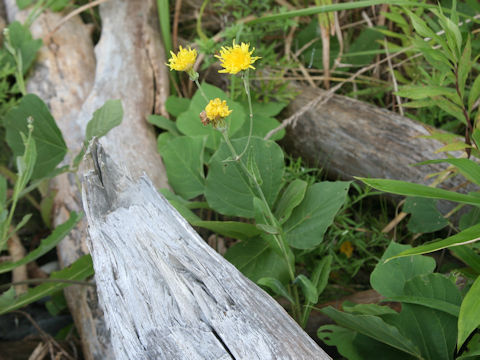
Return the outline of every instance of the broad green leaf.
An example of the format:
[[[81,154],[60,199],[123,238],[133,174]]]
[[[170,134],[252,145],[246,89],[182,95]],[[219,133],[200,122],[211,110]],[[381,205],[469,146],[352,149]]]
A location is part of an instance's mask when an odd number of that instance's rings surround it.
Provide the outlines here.
[[[391,242],[381,259],[370,276],[370,282],[373,288],[383,296],[388,297],[403,295],[403,289],[406,282],[415,276],[433,272],[435,265],[435,259],[425,256],[419,257],[394,259],[385,264],[383,260],[391,258],[405,249],[409,249],[410,245],[403,245]]]
[[[15,21],[8,26],[8,27],[11,44],[14,49],[18,50],[21,56],[23,73],[25,74],[31,66],[36,58],[37,52],[42,46],[42,39],[33,39],[32,35],[29,29],[17,21]]]
[[[147,117],[147,121],[152,124],[162,129],[170,132],[177,136],[180,135],[176,126],[175,122],[163,116],[159,115],[150,115]]]
[[[478,75],[473,83],[471,88],[470,91],[468,99],[468,106],[469,112],[471,112],[476,101],[479,99],[480,95],[480,75]],[[477,128],[476,131],[480,131]]]
[[[94,136],[99,138],[105,135],[112,129],[117,126],[121,124],[123,117],[123,110],[121,100],[117,99],[118,100],[110,100],[106,101],[104,105],[95,111],[91,120],[87,123],[85,139],[88,143]]]
[[[284,223],[284,228],[287,240],[292,247],[303,249],[308,249],[313,248],[318,245],[323,241],[323,236],[327,229],[332,223],[335,216],[345,202],[350,182],[322,182],[311,185],[306,191],[303,201],[293,210],[291,215],[288,220]]]
[[[347,56],[347,63],[357,65],[363,65],[370,64],[376,55],[374,51],[380,48],[380,44],[377,40],[383,39],[383,35],[375,28],[367,27],[360,31],[359,35],[352,41],[348,49],[348,52],[343,56]],[[361,53],[353,56],[348,56],[355,53]],[[359,54],[364,53],[364,56]]]
[[[437,231],[448,225],[448,222],[437,209],[437,201],[433,199],[424,198],[408,197],[403,206],[403,212],[411,214],[407,227],[412,233],[427,233]]]
[[[165,102],[166,109],[168,113],[176,117],[177,117],[183,112],[187,111],[189,107],[190,103],[191,100],[186,98],[181,98],[173,95],[168,97],[166,103]]]
[[[349,360],[363,360],[367,359],[372,360],[382,360],[386,359],[391,360],[408,360],[419,359],[404,352],[396,349],[374,339],[351,330],[335,325],[323,325],[318,329],[317,336],[326,344],[330,346],[336,346],[339,353],[345,358]]]
[[[198,90],[191,100],[188,110],[178,115],[177,122],[177,127],[182,134],[189,136],[207,136],[206,146],[211,149],[216,150],[222,141],[222,137],[221,133],[210,125],[204,126],[199,117],[200,113],[205,109],[207,102]],[[229,108],[232,112],[230,116],[225,119],[228,126],[228,133],[231,137],[241,128],[246,119],[246,113],[241,105],[229,99],[225,93],[220,89],[211,85],[204,83],[202,87],[208,99],[220,98],[222,100],[226,100]]]
[[[253,101],[252,106],[254,117],[257,115],[261,115],[265,117],[273,117],[279,114],[288,104],[289,103],[283,102],[276,102],[270,101],[268,102],[254,102]]]
[[[225,257],[231,263],[247,277],[251,280],[255,282],[264,277],[273,277],[283,283],[287,282],[289,278],[287,265],[286,261],[271,248],[267,241],[261,238],[254,238],[239,242],[227,250]]]
[[[191,222],[192,225],[208,229],[217,233],[221,235],[236,239],[245,239],[257,236],[262,232],[253,225],[248,223],[232,221],[202,221],[198,220],[198,221]]]
[[[457,258],[473,269],[476,273],[480,275],[480,255],[476,251],[472,249],[470,245],[465,245],[461,246],[457,246],[450,248],[451,253]]]
[[[251,181],[240,168],[240,164],[234,161],[228,161],[232,155],[226,143],[222,143],[217,152],[212,156],[206,181],[205,194],[207,201],[212,208],[222,214],[242,217],[253,218],[255,214],[253,206],[253,197],[259,195]],[[273,206],[282,184],[282,179],[284,171],[284,164],[283,151],[274,141],[267,141],[257,137],[252,137],[250,143],[250,149],[261,179],[261,188],[269,205]],[[233,140],[232,143],[238,154],[242,152],[247,142],[246,138]],[[244,155],[240,160],[246,168],[248,155]]]
[[[260,137],[265,137],[269,131],[275,128],[280,125],[280,122],[274,118],[254,113],[252,131],[252,135]],[[243,124],[243,125],[235,134],[234,138],[238,138],[248,136],[250,129],[250,121],[248,118]],[[274,140],[279,140],[283,138],[286,132],[283,128],[269,139]]]
[[[0,304],[0,315],[20,308],[45,297],[46,296],[56,292],[70,285],[70,284],[63,282],[46,282],[28,290],[28,292],[18,297],[15,301],[4,306]],[[50,279],[71,280],[81,281],[93,275],[94,271],[92,261],[90,255],[84,255],[68,267],[56,272],[51,275]]]
[[[32,179],[37,179],[45,177],[52,173],[56,167],[63,159],[67,151],[66,145],[61,133],[47,107],[39,97],[33,94],[28,94],[21,99],[20,103],[6,114],[4,120],[4,125],[6,129],[6,139],[15,156],[21,156],[24,151],[24,145],[20,133],[28,134],[27,119],[33,117],[33,129],[32,136],[35,141],[38,156],[33,172]]]
[[[410,339],[401,334],[396,327],[388,324],[379,317],[370,315],[354,315],[341,312],[330,306],[319,310],[324,314],[330,317],[339,325],[352,330],[376,340],[413,356],[419,357],[420,352]]]
[[[28,263],[35,260],[48,252],[56,246],[74,227],[80,219],[81,219],[82,215],[72,212],[69,219],[64,223],[58,226],[47,238],[43,239],[38,247],[34,250],[28,253],[25,257],[18,261],[14,262],[4,262],[0,263],[0,274],[11,270],[17,267]]]
[[[402,303],[420,305],[434,310],[438,310],[446,313],[453,316],[458,317],[459,312],[461,307],[450,304],[444,301],[435,299],[427,298],[420,296],[395,296],[389,297],[385,301],[400,302]]]
[[[318,297],[319,295],[317,291],[316,287],[305,275],[301,274],[296,277],[294,283],[299,283],[306,300],[310,303],[315,304],[318,302]]]
[[[178,136],[176,136],[170,132],[162,132],[157,138],[157,150],[160,154],[161,153],[168,143],[172,140],[177,137]]]
[[[478,185],[480,185],[480,164],[470,159],[462,158],[453,158],[449,159],[443,159],[431,160],[419,163],[418,165],[429,164],[444,163],[448,163],[455,166],[466,179],[473,182]]]
[[[269,288],[276,294],[285,297],[289,302],[293,304],[294,300],[283,285],[278,279],[270,277],[262,277],[264,278],[260,278],[257,282],[258,285],[265,286]]]
[[[474,242],[480,240],[480,223],[445,239],[426,244],[410,249],[401,252],[390,257],[385,260],[389,262],[393,259],[409,256],[423,254],[432,252],[453,246],[457,246]]]
[[[457,318],[442,311],[438,311],[424,306],[406,303],[402,303],[402,312],[398,315],[386,315],[382,316],[385,322],[396,327],[403,336],[407,336],[416,346],[420,351],[421,355],[417,357],[420,359],[433,360],[451,360],[453,357],[457,332]]]
[[[294,179],[283,192],[276,204],[274,214],[278,221],[282,224],[289,218],[294,208],[298,206],[302,201],[305,195],[308,183],[300,179]]]
[[[460,309],[460,313],[458,321],[458,338],[457,345],[459,349],[463,344],[467,338],[476,328],[480,326],[480,316],[479,318],[480,310],[480,275],[475,281],[472,286],[467,293],[461,305]]]
[[[276,235],[280,233],[279,229],[276,227],[270,225],[264,224],[256,224],[256,227],[261,230],[268,234]]]
[[[164,162],[168,177],[169,183],[178,194],[187,199],[193,198],[203,193],[205,186],[205,181],[203,171],[204,138],[182,136],[173,139],[162,148],[161,153]]]
[[[355,178],[376,189],[383,191],[406,196],[423,197],[437,199],[442,199],[472,205],[480,206],[480,198],[450,191],[412,183],[397,180],[375,179],[371,179],[356,177]]]

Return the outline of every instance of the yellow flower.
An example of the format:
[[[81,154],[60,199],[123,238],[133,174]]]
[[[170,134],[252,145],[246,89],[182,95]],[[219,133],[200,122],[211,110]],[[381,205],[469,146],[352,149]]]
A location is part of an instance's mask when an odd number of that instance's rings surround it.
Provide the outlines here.
[[[246,70],[250,68],[255,69],[252,65],[256,60],[261,58],[256,56],[252,57],[251,55],[255,49],[254,47],[250,52],[249,49],[249,44],[242,43],[239,45],[233,41],[233,47],[222,47],[219,55],[215,55],[221,62],[221,66],[225,69],[218,71],[221,73],[225,73],[236,74],[241,71]]]
[[[229,109],[225,100],[222,101],[220,98],[216,98],[210,101],[205,108],[205,111],[201,113],[202,123],[205,125],[212,122],[215,127],[222,122],[224,118],[225,118],[231,114],[232,110]]]
[[[188,49],[183,48],[180,45],[178,54],[176,54],[171,51],[171,56],[172,56],[169,60],[169,64],[165,64],[170,67],[170,70],[183,71],[190,73],[196,60],[197,55],[197,51],[194,49],[192,50],[189,45]]]
[[[350,241],[346,241],[341,244],[340,249],[339,249],[341,253],[345,254],[346,257],[349,258],[351,257],[354,249],[353,246]]]

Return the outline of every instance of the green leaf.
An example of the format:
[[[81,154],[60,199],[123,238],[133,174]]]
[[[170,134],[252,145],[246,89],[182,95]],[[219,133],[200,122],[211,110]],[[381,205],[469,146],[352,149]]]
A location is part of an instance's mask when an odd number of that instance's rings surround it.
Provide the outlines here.
[[[20,308],[58,291],[70,285],[70,284],[63,282],[46,282],[28,290],[28,292],[18,297],[14,302],[4,306],[0,306],[0,315]],[[92,261],[90,255],[84,255],[68,267],[52,274],[50,278],[52,279],[71,280],[81,281],[88,277],[92,276],[94,272]]]
[[[474,334],[470,340],[467,344],[467,350],[464,351],[461,356],[457,357],[456,360],[474,360],[479,358],[480,356],[480,334]]]
[[[176,192],[186,199],[190,199],[204,193],[205,183],[203,168],[204,138],[182,136],[173,139],[162,148],[161,153],[164,162],[168,177],[169,183]]]
[[[480,75],[478,75],[473,83],[471,88],[470,91],[468,99],[468,107],[470,113],[473,109],[473,106],[480,96]],[[476,131],[480,131],[477,128]]]
[[[190,223],[194,226],[202,227],[215,232],[221,235],[236,239],[242,239],[242,240],[260,235],[261,231],[258,230],[254,225],[246,223],[233,221],[202,221],[198,220]]]
[[[276,102],[270,101],[268,102],[253,102],[252,104],[252,108],[254,116],[259,115],[266,117],[273,117],[279,114],[288,104],[289,103],[283,102]]]
[[[32,35],[29,29],[17,21],[15,21],[8,26],[9,34],[12,47],[20,53],[22,61],[22,68],[24,75],[33,63],[37,55],[37,51],[41,48],[42,44],[42,40],[38,39],[33,39]]]
[[[262,138],[266,136],[268,132],[280,125],[280,122],[274,118],[255,113],[254,112],[252,131],[253,136],[263,137]],[[238,138],[248,136],[250,128],[249,120],[244,122],[242,127],[236,132],[234,138]],[[286,132],[283,128],[282,130],[273,135],[270,139],[273,140],[279,140],[283,138]]]
[[[50,6],[49,6],[52,11],[57,12],[61,11],[69,4],[70,0],[54,0],[50,2]]]
[[[9,289],[2,294],[0,296],[0,309],[6,307],[10,306],[11,304],[15,302],[15,291],[14,287],[10,287]]]
[[[0,175],[0,213],[6,208],[7,190],[7,182],[6,178]],[[1,224],[1,219],[0,222]]]
[[[412,233],[427,233],[437,231],[448,225],[448,222],[437,209],[437,201],[433,199],[424,198],[408,197],[403,206],[403,212],[411,214],[407,227]]]
[[[331,255],[328,255],[323,257],[321,261],[319,261],[314,270],[311,277],[312,278],[312,282],[315,286],[317,290],[319,296],[324,290],[327,284],[331,269],[331,265],[333,258]]]
[[[477,315],[480,314],[480,275],[475,281],[465,296],[460,308],[460,313],[458,321],[458,336],[457,345],[459,349],[463,344],[467,338],[476,328],[480,326],[480,317]]]
[[[350,329],[366,336],[416,357],[419,357],[420,352],[410,339],[401,334],[396,327],[388,324],[379,317],[370,315],[354,315],[341,312],[329,306],[320,310],[320,312],[330,317],[338,324],[348,329]]]
[[[277,202],[275,208],[274,214],[280,224],[283,224],[290,216],[294,208],[298,206],[302,201],[305,195],[308,183],[300,179],[295,179],[290,183],[281,196]]]
[[[177,137],[178,136],[176,136],[170,132],[162,132],[157,138],[157,150],[160,154],[161,153],[167,144],[172,140]]]
[[[284,228],[287,240],[292,247],[303,249],[308,249],[313,248],[318,245],[323,241],[323,236],[328,227],[332,224],[334,217],[343,205],[346,199],[350,182],[321,182],[308,187],[303,201],[293,210],[291,215],[288,220],[284,223]]]
[[[253,198],[257,195],[250,179],[245,176],[239,165],[234,161],[227,161],[232,155],[226,143],[222,143],[217,152],[212,156],[205,186],[205,196],[210,207],[222,214],[252,218],[256,215],[253,207]],[[282,185],[282,179],[284,171],[284,162],[283,151],[275,142],[266,140],[256,137],[252,137],[250,143],[250,149],[261,179],[261,188],[270,207],[274,203]],[[238,154],[243,150],[247,142],[246,138],[231,141]],[[240,160],[246,167],[248,162],[245,154]]]
[[[163,116],[159,115],[150,115],[147,117],[147,121],[152,124],[162,129],[170,132],[177,136],[180,135],[176,126],[175,122]]]
[[[34,0],[16,0],[16,3],[19,9],[22,10],[31,5],[32,4]]]
[[[200,113],[205,109],[207,102],[198,90],[191,100],[188,110],[180,114],[177,119],[177,126],[180,132],[188,136],[207,136],[206,146],[211,149],[216,150],[222,141],[222,137],[221,133],[210,125],[204,126],[199,117]],[[226,100],[229,108],[232,112],[230,116],[225,119],[228,127],[228,133],[231,137],[241,128],[246,119],[246,113],[241,105],[229,99],[225,93],[220,89],[211,85],[204,83],[202,87],[208,99],[220,98],[222,100]]]
[[[25,257],[18,261],[14,262],[4,262],[0,263],[0,274],[11,270],[17,267],[28,263],[37,259],[48,252],[52,249],[73,229],[80,219],[83,216],[74,212],[71,212],[69,220],[62,224],[57,227],[47,238],[43,239],[38,247],[34,250],[28,253]]]
[[[187,111],[189,107],[191,100],[186,98],[182,98],[172,95],[167,98],[166,104],[165,102],[166,109],[168,113],[176,117],[177,117],[183,112]]]
[[[476,162],[470,159],[462,158],[452,158],[450,159],[441,159],[431,160],[419,163],[417,165],[431,164],[442,163],[448,163],[455,166],[466,179],[473,182],[478,185],[480,185],[480,165]]]
[[[480,204],[480,198],[473,196],[454,192],[422,185],[397,180],[375,179],[371,179],[356,177],[355,178],[376,189],[383,191],[406,196],[413,196],[447,200],[467,204],[479,206]]]
[[[256,224],[256,227],[261,230],[268,234],[271,234],[275,235],[280,233],[279,229],[276,227],[270,225],[264,224]]]
[[[276,294],[285,297],[289,302],[293,304],[294,300],[283,285],[278,279],[270,277],[265,277],[258,279],[257,284],[263,286],[265,286],[269,288]]]
[[[110,100],[106,101],[104,105],[95,111],[92,118],[87,125],[85,138],[88,143],[93,137],[101,137],[105,135],[112,129],[117,126],[121,124],[123,117],[123,110],[121,100],[117,99],[118,100]]]
[[[480,148],[480,129],[475,129],[472,135],[472,137],[474,141],[477,146],[477,148]]]
[[[459,60],[458,67],[458,89],[461,94],[461,98],[463,98],[465,91],[465,85],[472,66],[471,55],[472,50],[470,36],[468,36],[467,41],[465,45],[464,50]]]
[[[435,259],[423,256],[421,257],[395,259],[384,264],[385,259],[392,258],[403,250],[411,247],[408,245],[403,245],[391,242],[381,259],[370,276],[370,282],[373,288],[383,296],[387,297],[391,297],[404,294],[403,289],[406,282],[415,276],[433,272],[435,265]]]
[[[382,306],[375,304],[357,304],[349,305],[345,303],[342,305],[342,309],[346,312],[356,315],[372,315],[379,316],[388,314],[397,315],[397,312],[388,306]]]
[[[452,96],[456,95],[454,90],[446,87],[436,86],[421,86],[409,85],[407,86],[403,86],[400,91],[395,92],[395,94],[400,96],[416,100],[439,96],[439,95]]]
[[[450,250],[454,256],[470,267],[478,274],[480,274],[480,255],[468,245],[461,246],[456,246],[450,249]]]
[[[459,142],[454,142],[446,145],[436,150],[435,153],[437,153],[453,151],[466,150],[464,149],[472,148],[472,146],[467,144],[463,141],[457,141]]]
[[[318,297],[319,295],[317,291],[316,286],[304,275],[302,274],[297,276],[294,282],[295,283],[299,283],[303,293],[306,299],[309,303],[316,304],[318,301]]]
[[[401,252],[390,257],[385,261],[390,261],[394,259],[408,256],[417,255],[428,253],[454,246],[457,246],[465,244],[474,242],[480,240],[480,223],[445,239],[429,243],[410,249]]]
[[[460,121],[465,124],[466,120],[462,109],[457,105],[453,103],[449,100],[441,96],[438,97],[433,100],[432,98],[433,103],[441,109],[447,113],[454,117]]]
[[[45,177],[49,175],[63,159],[67,151],[66,145],[61,133],[47,107],[39,97],[33,94],[28,94],[21,99],[20,103],[6,114],[4,120],[4,125],[6,129],[6,139],[15,156],[21,156],[24,152],[24,144],[20,133],[28,133],[27,119],[30,117],[34,118],[32,136],[35,141],[38,156],[33,172],[32,179],[37,179]]]
[[[247,277],[251,280],[255,282],[264,277],[271,277],[277,279],[283,283],[287,283],[289,278],[287,265],[284,259],[271,248],[268,242],[261,238],[253,238],[237,243],[226,251],[225,258],[231,263]]]
[[[42,220],[46,226],[50,229],[52,228],[52,214],[54,202],[54,200],[58,192],[56,190],[52,190],[50,191],[49,191],[48,195],[43,198],[42,199],[40,203],[40,212],[42,219]]]

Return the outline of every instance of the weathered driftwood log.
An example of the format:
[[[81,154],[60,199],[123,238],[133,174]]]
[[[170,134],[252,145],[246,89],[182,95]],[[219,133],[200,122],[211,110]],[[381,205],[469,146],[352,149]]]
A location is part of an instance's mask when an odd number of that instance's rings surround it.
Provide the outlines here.
[[[115,359],[330,359],[296,323],[275,300],[245,277],[233,266],[206,244],[192,228],[156,189],[147,176],[133,181],[125,168],[118,167],[99,144],[93,143],[86,157],[82,191],[83,203],[89,225],[89,245],[95,268],[97,289],[111,335]]]
[[[162,71],[165,58],[157,26],[155,0],[115,0],[101,5],[102,29],[101,39],[94,52],[89,27],[83,24],[79,17],[74,17],[62,26],[45,44],[41,50],[27,85],[28,91],[38,94],[49,106],[62,132],[68,147],[73,155],[80,149],[87,124],[94,110],[102,105],[105,100],[118,98],[122,100],[124,111],[123,124],[106,136],[105,141],[116,158],[128,164],[131,171],[138,175],[146,171],[158,187],[167,186],[162,163],[157,153],[153,131],[144,118],[154,110],[161,112],[168,90],[166,70]],[[97,303],[96,292],[86,287],[71,286],[64,292],[82,340],[84,359],[106,359],[113,358],[109,334],[105,326],[102,312]],[[58,192],[54,206],[54,225],[60,224],[68,218],[71,211],[80,211],[82,206],[74,175],[63,175],[53,180],[52,187]],[[86,222],[82,221],[77,227],[58,247],[59,257],[63,266],[68,266],[88,250],[85,244],[86,232]],[[52,14],[47,11],[36,20],[32,28],[35,37],[43,38],[52,31],[65,14]],[[19,12],[14,0],[5,0],[8,16],[11,22],[17,17],[23,20],[28,12]]]
[[[288,126],[285,142],[287,149],[294,154],[300,156],[312,165],[325,168],[332,177],[350,179],[354,176],[395,179],[427,184],[426,175],[444,170],[447,166],[443,164],[435,164],[423,166],[410,166],[424,160],[445,158],[445,154],[433,153],[443,145],[435,140],[418,137],[429,134],[426,125],[381,108],[344,96],[334,95],[329,101],[309,109],[298,119],[295,126]],[[326,95],[326,91],[309,87],[298,87],[302,92],[288,107],[289,112],[293,114],[302,108],[315,98]],[[461,177],[455,177],[444,182],[441,187],[453,188],[466,181]]]

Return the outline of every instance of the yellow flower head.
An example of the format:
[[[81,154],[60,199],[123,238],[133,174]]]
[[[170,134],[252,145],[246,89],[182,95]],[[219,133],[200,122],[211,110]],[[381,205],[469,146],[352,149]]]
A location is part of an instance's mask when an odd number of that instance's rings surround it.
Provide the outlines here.
[[[222,101],[220,98],[216,98],[210,101],[205,108],[205,112],[201,114],[202,122],[205,125],[211,122],[215,127],[222,122],[224,118],[225,118],[231,114],[232,110],[229,109],[225,100]]]
[[[218,71],[221,73],[225,73],[236,74],[242,70],[246,70],[250,68],[255,69],[252,64],[261,57],[251,56],[255,48],[249,51],[249,44],[242,43],[239,45],[233,41],[233,47],[222,47],[219,55],[215,55],[221,62],[221,66],[225,69]]]
[[[354,249],[353,246],[350,241],[346,241],[342,243],[339,250],[342,253],[348,258],[350,258],[352,255]]]
[[[167,64],[170,68],[170,70],[182,71],[189,72],[191,71],[196,60],[197,55],[197,51],[194,49],[192,50],[189,45],[188,49],[183,48],[180,45],[178,54],[176,54],[171,51],[171,57],[168,64]]]

